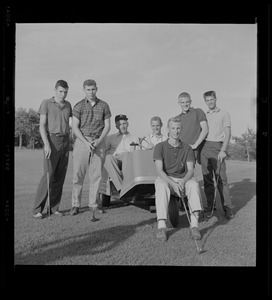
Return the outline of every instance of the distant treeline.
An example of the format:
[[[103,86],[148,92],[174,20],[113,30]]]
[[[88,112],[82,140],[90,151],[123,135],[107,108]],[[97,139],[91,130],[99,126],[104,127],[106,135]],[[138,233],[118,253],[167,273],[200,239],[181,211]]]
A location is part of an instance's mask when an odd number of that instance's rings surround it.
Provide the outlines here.
[[[39,130],[39,114],[35,110],[31,109],[21,108],[21,107],[15,110],[15,146],[19,149],[41,149],[43,146],[43,142],[40,135]],[[256,161],[256,134],[253,129],[248,128],[246,132],[241,135],[241,137],[232,136],[232,139],[227,150],[228,154],[228,159],[237,160],[252,161]],[[70,137],[71,151],[73,148],[74,138],[71,131]]]

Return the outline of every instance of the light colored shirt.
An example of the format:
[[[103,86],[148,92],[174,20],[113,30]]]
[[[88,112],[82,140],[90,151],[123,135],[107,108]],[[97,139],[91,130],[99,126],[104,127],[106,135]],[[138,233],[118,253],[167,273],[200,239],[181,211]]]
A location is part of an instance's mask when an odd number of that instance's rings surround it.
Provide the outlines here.
[[[154,146],[161,142],[165,141],[166,139],[167,141],[167,137],[165,137],[165,136],[161,134],[162,135],[157,136],[153,133],[152,133],[145,135],[145,140],[142,141],[142,146],[144,146],[143,148],[144,150],[146,146],[147,148],[148,143],[152,143]]]
[[[207,136],[206,140],[211,141],[216,141],[216,142],[220,141],[220,142],[224,141],[225,135],[225,130],[227,127],[231,127],[231,121],[228,112],[224,111],[219,108],[216,108],[216,109],[212,111],[208,111],[206,114],[207,120],[208,122],[209,132]]]
[[[129,133],[125,135],[122,135],[122,134],[118,132],[118,133],[107,136],[106,141],[106,154],[118,155],[119,154],[127,152],[131,152],[139,148],[138,146],[132,146],[129,144],[134,143],[139,143],[138,138],[133,136]]]

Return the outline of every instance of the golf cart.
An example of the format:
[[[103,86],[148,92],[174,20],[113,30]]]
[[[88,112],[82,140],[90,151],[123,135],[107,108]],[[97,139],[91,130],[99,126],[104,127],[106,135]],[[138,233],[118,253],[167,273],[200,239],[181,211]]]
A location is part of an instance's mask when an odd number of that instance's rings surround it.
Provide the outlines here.
[[[135,150],[126,154],[126,168],[123,172],[124,177],[120,193],[119,194],[119,199],[134,204],[141,200],[147,201],[154,205],[150,205],[150,211],[155,212],[155,189],[154,182],[158,176],[153,159],[153,150],[140,150]],[[99,190],[101,203],[102,207],[109,207],[112,196],[117,194],[116,188],[108,176],[106,171],[104,168],[102,178]],[[169,205],[169,219],[173,227],[178,226],[179,214],[179,198],[171,194]]]

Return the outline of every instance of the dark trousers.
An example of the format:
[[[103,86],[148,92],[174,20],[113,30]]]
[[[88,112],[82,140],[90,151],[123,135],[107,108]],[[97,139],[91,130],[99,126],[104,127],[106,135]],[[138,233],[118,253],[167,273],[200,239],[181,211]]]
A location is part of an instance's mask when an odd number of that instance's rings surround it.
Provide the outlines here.
[[[219,175],[219,168],[220,162],[217,158],[222,146],[222,142],[217,142],[205,141],[204,145],[201,152],[201,164],[204,183],[204,191],[206,196],[207,202],[208,207],[212,207],[214,198],[215,190],[213,177],[215,172],[215,181],[218,177],[218,191],[220,195],[222,206],[225,211],[225,207],[232,207],[229,190],[229,186],[227,180],[226,170],[226,166],[225,159],[221,164]]]
[[[43,167],[44,171],[39,183],[37,189],[33,211],[34,214],[38,213],[42,213],[47,201],[48,192],[47,187],[47,171],[49,166],[49,180],[50,200],[50,204],[51,212],[53,213],[57,211],[59,207],[61,199],[63,187],[64,182],[67,170],[69,158],[69,136],[61,137],[53,135],[49,135],[48,138],[50,144],[51,150],[51,154],[49,160],[44,157]]]

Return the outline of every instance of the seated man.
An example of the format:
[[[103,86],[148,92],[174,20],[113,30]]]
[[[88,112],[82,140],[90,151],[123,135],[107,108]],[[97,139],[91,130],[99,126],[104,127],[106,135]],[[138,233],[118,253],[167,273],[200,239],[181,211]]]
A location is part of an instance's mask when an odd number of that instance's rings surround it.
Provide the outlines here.
[[[125,170],[125,166],[123,163],[123,159],[126,153],[131,152],[134,150],[140,148],[137,146],[132,146],[129,144],[133,143],[138,145],[138,138],[131,135],[128,131],[128,119],[126,115],[117,115],[115,118],[115,123],[117,130],[118,128],[118,133],[113,134],[108,136],[106,140],[105,157],[104,167],[116,188],[117,192],[121,190],[123,179],[123,174],[121,169]]]
[[[167,127],[169,132],[169,138],[165,141],[156,145],[154,150],[153,157],[159,177],[155,180],[155,199],[158,227],[157,238],[163,241],[167,241],[166,230],[166,222],[168,214],[168,206],[171,194],[177,194],[180,198],[181,192],[185,192],[185,194],[188,198],[188,202],[192,232],[195,239],[201,239],[201,235],[198,229],[198,223],[199,211],[202,211],[200,196],[201,198],[199,186],[193,176],[194,174],[194,164],[195,160],[193,150],[189,145],[182,142],[179,138],[180,133],[182,129],[180,119],[175,117],[176,118],[169,118]]]
[[[168,138],[163,135],[162,136],[161,129],[163,124],[160,117],[156,116],[155,116],[151,118],[150,123],[152,131],[152,133],[148,134],[140,140],[142,141],[141,144],[142,149],[147,150],[149,150],[154,149],[155,145],[166,140]]]

